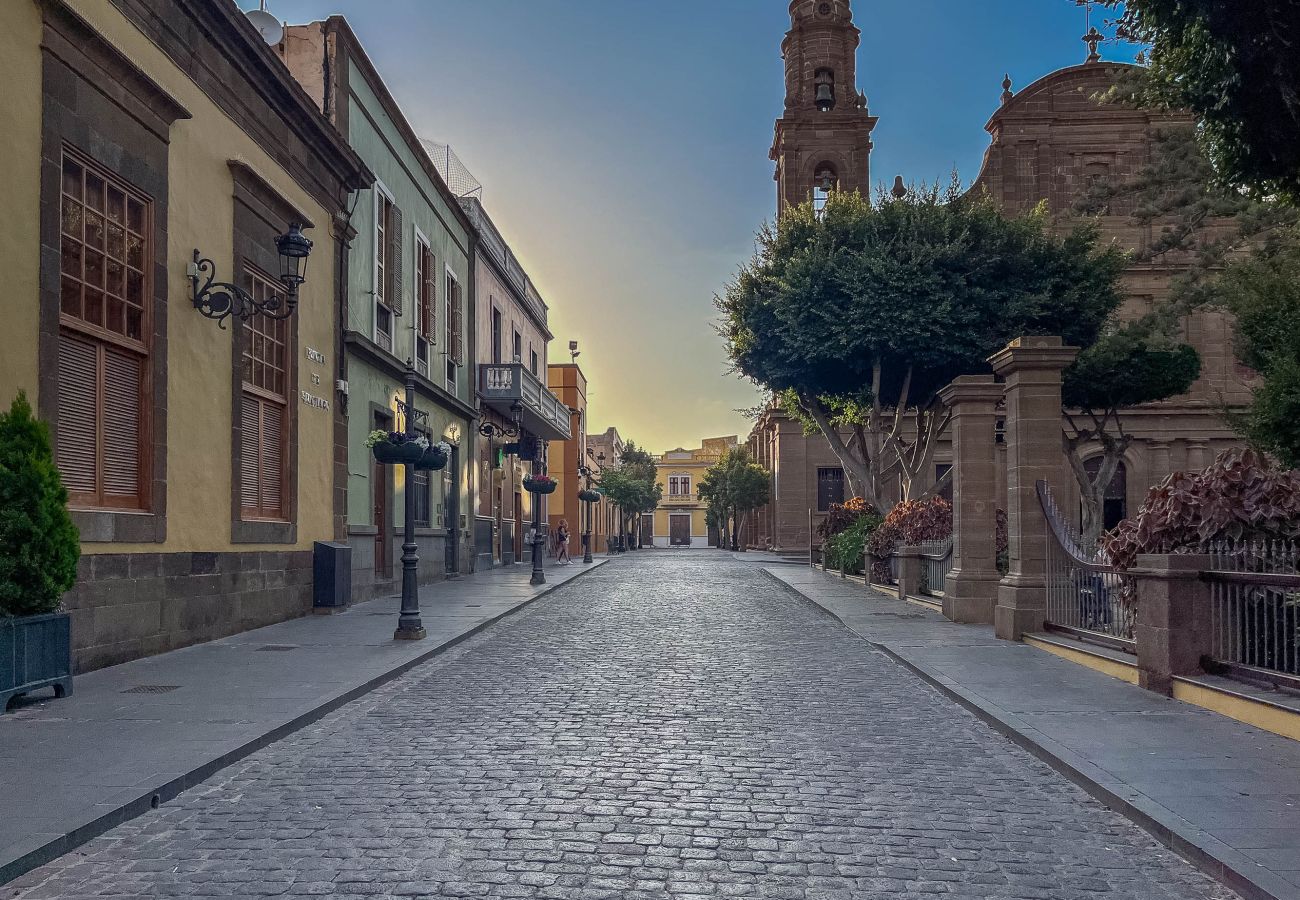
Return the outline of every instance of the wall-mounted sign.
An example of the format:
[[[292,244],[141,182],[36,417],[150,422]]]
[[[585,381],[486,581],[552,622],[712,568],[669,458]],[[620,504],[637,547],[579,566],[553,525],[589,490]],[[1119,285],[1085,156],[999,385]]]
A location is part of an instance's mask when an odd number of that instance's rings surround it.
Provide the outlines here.
[[[324,354],[317,350],[307,346],[305,353],[308,360],[323,365],[327,362],[326,361]]]
[[[307,391],[303,390],[300,394],[303,404],[325,411],[330,410],[331,405],[329,400],[311,394]]]

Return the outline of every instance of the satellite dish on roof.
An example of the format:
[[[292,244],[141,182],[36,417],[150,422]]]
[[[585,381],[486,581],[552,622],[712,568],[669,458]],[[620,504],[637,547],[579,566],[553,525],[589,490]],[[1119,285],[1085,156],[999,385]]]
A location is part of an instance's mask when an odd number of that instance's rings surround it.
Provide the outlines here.
[[[271,45],[277,44],[282,40],[284,33],[284,28],[278,19],[272,14],[266,11],[263,3],[263,8],[247,12],[246,16],[258,30],[264,40]]]

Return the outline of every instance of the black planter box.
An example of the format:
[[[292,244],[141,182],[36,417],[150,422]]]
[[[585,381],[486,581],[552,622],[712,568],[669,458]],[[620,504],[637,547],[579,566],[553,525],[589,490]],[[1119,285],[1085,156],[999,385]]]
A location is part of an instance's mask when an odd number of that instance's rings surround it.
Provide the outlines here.
[[[53,687],[57,698],[72,694],[70,616],[66,612],[24,617],[0,617],[0,710],[5,710],[13,697],[46,687]]]

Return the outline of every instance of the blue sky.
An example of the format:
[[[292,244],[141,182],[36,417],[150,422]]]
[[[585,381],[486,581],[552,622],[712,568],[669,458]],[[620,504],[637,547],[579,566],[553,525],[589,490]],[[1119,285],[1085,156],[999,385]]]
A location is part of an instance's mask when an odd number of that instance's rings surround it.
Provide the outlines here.
[[[780,43],[789,25],[787,0],[268,0],[268,11],[295,24],[337,13],[346,16],[419,135],[451,144],[485,188],[484,201],[551,306],[552,361],[567,361],[567,341],[578,338],[590,389],[590,426],[599,431],[610,425],[654,450],[697,445],[702,437],[747,432],[749,423],[733,410],[755,404],[755,389],[727,373],[721,345],[712,328],[712,298],[752,250],[754,232],[775,210],[773,167],[767,156],[784,92]],[[1084,12],[1070,0],[854,0],[855,20],[863,33],[857,77],[880,121],[874,135],[873,180],[946,178],[954,166],[967,183],[976,176],[988,138],[983,126],[998,104],[1004,72],[1021,88],[1054,69],[1084,61]],[[1105,58],[1132,60],[1130,48],[1103,47]],[[258,0],[237,0],[242,8],[256,8]]]

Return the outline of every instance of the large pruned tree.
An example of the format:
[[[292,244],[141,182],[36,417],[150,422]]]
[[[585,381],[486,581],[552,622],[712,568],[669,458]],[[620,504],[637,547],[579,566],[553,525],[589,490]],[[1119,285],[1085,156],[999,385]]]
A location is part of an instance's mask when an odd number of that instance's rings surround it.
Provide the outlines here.
[[[746,515],[767,503],[770,497],[770,474],[755,462],[745,448],[738,447],[727,450],[718,461],[707,470],[699,482],[698,491],[701,500],[707,504],[711,522],[721,529],[722,546],[730,545],[733,551],[739,550],[739,533]]]
[[[1106,492],[1134,436],[1124,429],[1123,410],[1167,399],[1188,391],[1201,372],[1201,359],[1195,348],[1171,339],[1150,317],[1109,327],[1091,346],[1085,348],[1063,377],[1063,409],[1067,426],[1062,435],[1063,447],[1080,491],[1082,513],[1081,532],[1087,546],[1093,546],[1104,529],[1104,505]],[[1089,471],[1084,456],[1096,447],[1102,451],[1095,471]]]
[[[885,479],[898,478],[904,499],[922,497],[936,489],[934,454],[950,420],[937,392],[957,376],[987,371],[987,357],[1021,335],[1057,334],[1072,344],[1090,346],[1122,301],[1116,286],[1125,259],[1117,249],[1099,246],[1095,225],[1083,223],[1058,236],[1043,209],[1009,218],[985,195],[963,195],[955,178],[947,189],[922,186],[899,196],[880,196],[874,205],[857,194],[835,193],[819,211],[809,203],[791,209],[759,233],[757,252],[715,302],[722,316],[720,330],[735,370],[787,399],[823,433],[843,466],[853,491],[884,513]]]
[[[1229,184],[1251,186],[1263,194],[1277,194],[1300,200],[1300,4],[1295,0],[1253,0],[1249,4],[1222,0],[1106,0],[1108,6],[1121,9],[1119,36],[1149,46],[1147,74],[1138,94],[1142,104],[1192,110],[1200,119],[1199,135],[1218,174]]]

